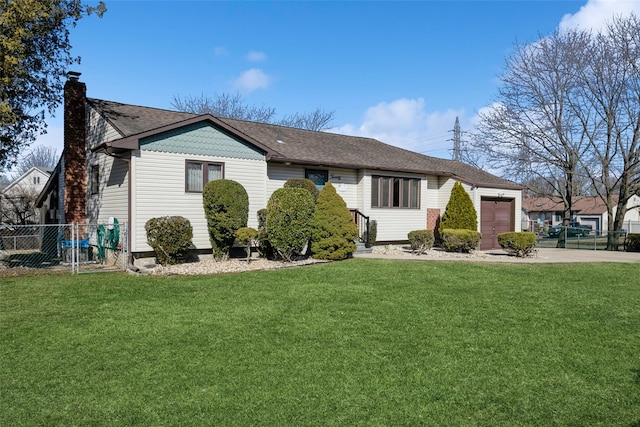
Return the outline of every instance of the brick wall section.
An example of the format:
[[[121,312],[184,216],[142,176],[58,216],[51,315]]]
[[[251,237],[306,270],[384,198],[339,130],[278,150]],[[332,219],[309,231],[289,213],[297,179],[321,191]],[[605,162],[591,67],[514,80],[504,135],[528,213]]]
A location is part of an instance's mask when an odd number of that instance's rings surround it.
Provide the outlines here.
[[[427,208],[427,229],[434,230],[436,230],[440,219],[440,209],[431,208]]]
[[[84,223],[86,219],[86,164],[85,109],[86,85],[78,80],[77,76],[71,76],[65,84],[64,91],[64,189],[64,211],[66,223]]]
[[[440,209],[434,208],[427,208],[427,229],[433,230],[434,234],[434,238],[438,241],[440,240],[440,236],[438,231],[438,227],[440,222],[441,216]]]

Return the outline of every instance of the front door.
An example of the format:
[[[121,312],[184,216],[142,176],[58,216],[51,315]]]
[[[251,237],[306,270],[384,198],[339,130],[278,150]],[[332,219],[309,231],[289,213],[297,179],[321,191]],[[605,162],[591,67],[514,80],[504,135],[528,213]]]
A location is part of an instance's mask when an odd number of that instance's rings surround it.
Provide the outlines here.
[[[315,184],[320,192],[328,180],[328,170],[323,170],[305,169],[305,178],[309,179]]]
[[[514,231],[515,211],[515,199],[487,198],[482,198],[481,203],[481,231],[482,237],[480,247],[481,250],[500,248],[497,239],[498,234],[506,232]]]

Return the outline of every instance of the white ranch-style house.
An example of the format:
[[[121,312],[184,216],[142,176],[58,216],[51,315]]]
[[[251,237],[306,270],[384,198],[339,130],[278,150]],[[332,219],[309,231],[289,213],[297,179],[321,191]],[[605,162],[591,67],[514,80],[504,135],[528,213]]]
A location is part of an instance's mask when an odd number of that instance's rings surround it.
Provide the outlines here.
[[[497,247],[496,233],[521,230],[521,186],[458,161],[434,158],[389,145],[373,139],[306,130],[125,104],[86,97],[86,85],[78,80],[78,73],[71,73],[65,88],[65,148],[59,165],[40,197],[40,204],[51,224],[76,222],[105,223],[112,217],[127,225],[129,252],[135,258],[150,255],[151,249],[146,241],[145,224],[152,217],[179,215],[189,219],[194,229],[193,245],[195,250],[206,252],[211,250],[202,203],[202,188],[208,180],[222,178],[235,180],[244,186],[249,196],[249,226],[257,228],[257,211],[266,207],[270,195],[290,178],[309,178],[320,187],[330,180],[350,209],[378,222],[377,242],[406,241],[408,231],[435,227],[448,202],[452,186],[459,180],[470,195],[478,213],[479,231],[483,233],[482,248]]]

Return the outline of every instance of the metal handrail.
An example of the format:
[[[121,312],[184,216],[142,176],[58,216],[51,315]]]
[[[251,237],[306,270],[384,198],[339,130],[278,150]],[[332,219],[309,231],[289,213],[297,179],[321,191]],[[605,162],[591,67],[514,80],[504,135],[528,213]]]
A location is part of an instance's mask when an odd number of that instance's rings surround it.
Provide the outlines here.
[[[359,233],[358,239],[363,243],[364,243],[366,248],[371,247],[370,236],[370,217],[365,215],[357,209],[349,209],[355,222],[358,227]]]

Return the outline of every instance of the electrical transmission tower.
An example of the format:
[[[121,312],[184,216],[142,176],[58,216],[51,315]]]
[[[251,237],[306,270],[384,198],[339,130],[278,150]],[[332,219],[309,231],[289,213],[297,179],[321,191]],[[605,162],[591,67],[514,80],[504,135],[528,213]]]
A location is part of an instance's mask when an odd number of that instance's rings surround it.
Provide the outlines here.
[[[453,131],[454,136],[453,137],[453,145],[452,156],[453,160],[461,161],[461,131],[460,126],[459,119],[460,118],[456,117],[455,123]]]

